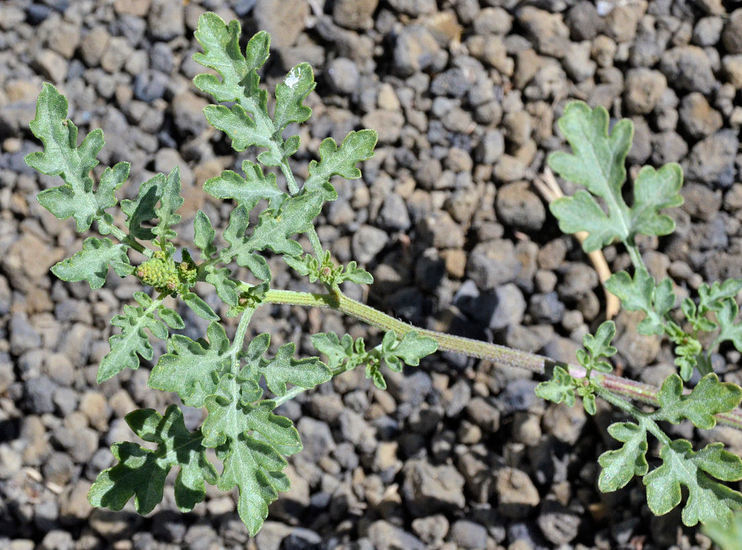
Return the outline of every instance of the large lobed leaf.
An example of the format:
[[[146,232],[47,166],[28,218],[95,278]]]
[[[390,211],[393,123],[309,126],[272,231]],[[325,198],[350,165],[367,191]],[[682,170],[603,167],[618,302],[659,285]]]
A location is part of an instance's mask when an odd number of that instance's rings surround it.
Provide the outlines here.
[[[243,387],[240,381],[231,374],[227,374],[222,377],[215,393],[207,398],[205,405],[209,413],[202,427],[205,447],[217,448],[217,454],[224,464],[224,468],[216,486],[223,490],[231,490],[235,485],[239,488],[238,513],[252,535],[257,533],[268,513],[268,505],[278,497],[278,492],[289,490],[289,481],[283,471],[287,463],[284,457],[302,450],[301,441],[298,433],[289,419],[272,413],[273,402],[265,401],[254,404],[247,402],[243,397]],[[248,385],[247,394],[252,397],[254,389]]]
[[[268,110],[267,93],[259,87],[260,78],[257,71],[267,60],[269,54],[270,36],[261,30],[248,41],[244,55],[239,47],[240,25],[236,20],[226,24],[217,14],[205,13],[200,17],[195,35],[205,52],[194,54],[194,60],[208,68],[215,70],[219,76],[211,74],[199,74],[194,79],[194,84],[203,91],[213,96],[217,102],[233,102],[232,106],[218,105],[209,105],[204,110],[207,120],[215,127],[229,136],[235,150],[242,151],[251,145],[266,148],[258,157],[259,161],[269,166],[278,166],[298,149],[298,136],[293,136],[284,140],[282,133],[288,124],[305,122],[311,114],[311,109],[303,103],[315,86],[312,68],[306,63],[301,63],[291,69],[283,81],[276,89],[276,102],[272,119]]]
[[[130,163],[122,162],[105,169],[96,190],[90,172],[98,163],[97,156],[104,144],[103,134],[100,129],[95,129],[78,145],[78,129],[72,121],[67,119],[68,101],[52,84],[45,83],[37,100],[35,117],[30,123],[31,132],[44,144],[44,150],[27,155],[24,160],[29,166],[47,175],[60,175],[64,181],[63,185],[41,191],[38,195],[39,202],[57,218],[64,219],[71,217],[75,219],[77,231],[82,232],[87,231],[95,219],[104,217],[109,220],[104,210],[116,205],[115,192],[128,178]]]
[[[660,451],[662,465],[652,471],[643,478],[647,493],[647,504],[654,515],[664,515],[680,504],[682,496],[681,485],[688,489],[688,499],[682,511],[682,522],[688,526],[715,521],[729,524],[734,510],[742,509],[742,494],[717,481],[737,481],[742,479],[742,458],[722,449],[723,443],[711,443],[696,453],[692,449],[690,442],[680,439],[663,446]]]
[[[216,484],[217,474],[214,466],[207,460],[200,431],[191,432],[186,429],[182,412],[176,405],[170,405],[163,416],[152,409],[142,409],[131,412],[124,418],[134,433],[145,441],[157,443],[155,451],[130,442],[116,443],[112,446],[113,455],[119,461],[116,465],[101,472],[89,490],[88,499],[93,506],[104,507],[120,511],[133,496],[137,513],[144,514],[150,513],[162,499],[166,478],[172,468],[180,468],[175,481],[175,501],[181,511],[189,511],[205,498],[205,483]]]
[[[678,191],[682,185],[682,171],[679,165],[672,163],[658,169],[644,166],[633,185],[634,202],[632,208],[626,205],[621,190],[626,178],[625,160],[631,146],[633,127],[631,121],[625,119],[616,123],[609,134],[609,113],[601,106],[592,109],[582,102],[571,102],[566,107],[558,124],[571,146],[574,154],[557,151],[549,157],[549,166],[564,178],[584,186],[589,192],[580,190],[572,197],[564,197],[551,202],[550,209],[559,221],[560,229],[567,234],[586,230],[588,236],[582,244],[586,253],[602,248],[617,239],[627,243],[638,233],[649,235],[665,235],[671,233],[675,226],[672,219],[659,213],[662,209],[681,205],[683,200]],[[596,202],[595,197],[601,198],[606,211]]]

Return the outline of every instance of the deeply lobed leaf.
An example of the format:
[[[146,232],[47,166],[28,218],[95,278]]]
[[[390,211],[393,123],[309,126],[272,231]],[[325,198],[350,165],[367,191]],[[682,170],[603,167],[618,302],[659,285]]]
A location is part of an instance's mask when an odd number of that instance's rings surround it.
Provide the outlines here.
[[[64,181],[64,185],[44,190],[38,194],[38,201],[56,217],[62,219],[74,217],[78,232],[87,231],[102,209],[112,206],[113,191],[125,180],[128,173],[128,164],[121,165],[115,172],[109,172],[99,198],[93,188],[94,184],[89,172],[98,164],[97,155],[104,145],[103,132],[99,129],[91,131],[78,147],[78,128],[67,118],[68,106],[66,98],[49,83],[45,83],[37,100],[35,118],[29,123],[33,133],[44,145],[44,150],[27,155],[24,160],[29,166],[47,175],[60,175]]]
[[[556,403],[564,402],[569,408],[575,404],[575,396],[573,379],[570,375],[563,367],[556,365],[553,370],[552,379],[538,384],[535,389],[536,395],[541,398]]]
[[[623,422],[610,425],[607,430],[612,437],[623,444],[619,449],[607,451],[600,455],[598,461],[602,469],[598,481],[599,489],[603,492],[611,492],[622,488],[635,476],[644,476],[648,470],[646,455],[648,448],[646,428],[631,422]]]
[[[333,138],[327,138],[322,141],[319,148],[320,161],[311,161],[309,165],[309,177],[304,184],[304,188],[310,191],[321,193],[326,201],[331,201],[337,199],[337,193],[329,182],[332,176],[338,175],[347,179],[357,179],[361,177],[361,173],[356,165],[360,162],[371,158],[378,138],[374,130],[365,129],[358,131],[353,131],[348,133],[339,148]]]
[[[120,511],[132,496],[138,513],[147,515],[162,499],[166,477],[172,468],[180,468],[175,481],[175,501],[181,511],[189,511],[205,498],[205,483],[216,484],[217,476],[215,468],[207,459],[200,432],[189,432],[185,426],[183,415],[178,406],[170,405],[163,416],[152,409],[142,409],[129,413],[125,419],[133,431],[144,440],[157,443],[157,447],[154,451],[129,442],[113,444],[112,449],[113,455],[119,461],[116,465],[101,472],[89,490],[88,499],[93,506],[104,507]]]
[[[102,288],[110,266],[119,276],[123,277],[133,272],[133,268],[129,262],[127,254],[127,246],[120,244],[115,244],[108,238],[99,239],[94,237],[89,237],[83,243],[83,248],[71,257],[61,261],[52,267],[52,272],[60,279],[68,282],[87,281],[92,289]]]
[[[680,439],[663,446],[660,451],[662,465],[652,471],[643,478],[647,493],[647,502],[651,511],[656,515],[664,515],[680,504],[682,496],[681,485],[688,489],[688,499],[682,511],[682,522],[688,526],[693,526],[700,522],[718,521],[729,525],[733,511],[742,508],[742,494],[715,480],[734,481],[742,479],[742,459],[734,454],[724,451],[722,443],[712,443],[697,453],[693,451],[690,442]]]
[[[697,427],[703,429],[712,429],[716,424],[715,414],[728,412],[737,407],[742,400],[742,388],[732,383],[721,383],[716,374],[710,373],[703,377],[688,395],[683,395],[683,384],[680,376],[674,374],[669,376],[664,382],[658,394],[660,408],[654,413],[653,417],[659,420],[665,420],[676,424],[687,418]]]
[[[266,200],[270,209],[276,210],[280,207],[287,195],[277,187],[275,174],[270,173],[264,174],[262,168],[257,164],[244,160],[241,168],[245,174],[244,178],[235,172],[228,170],[223,171],[221,175],[211,178],[204,183],[204,190],[216,198],[223,199],[232,199],[244,207],[247,212],[251,211],[259,201]]]
[[[212,322],[207,329],[208,342],[202,341],[195,341],[183,335],[173,335],[168,342],[168,353],[161,356],[151,372],[148,385],[154,389],[177,392],[184,404],[194,407],[203,407],[207,397],[215,392],[221,375],[231,364],[229,353],[229,342],[224,329],[218,322]]]
[[[287,343],[280,347],[275,357],[261,367],[261,373],[265,378],[268,388],[277,396],[284,396],[287,390],[287,383],[307,389],[310,389],[331,379],[332,373],[329,368],[316,357],[297,359],[294,356],[296,346],[292,343]]]
[[[238,513],[252,535],[257,533],[268,513],[268,505],[277,498],[278,492],[288,490],[289,482],[283,471],[286,465],[283,454],[292,454],[301,450],[301,442],[298,433],[289,419],[271,413],[272,402],[263,402],[254,405],[243,401],[241,384],[232,374],[222,376],[216,393],[206,399],[206,407],[209,413],[202,427],[205,446],[216,448],[218,455],[225,465],[216,485],[223,490],[229,490],[236,486],[239,490]]]
[[[141,304],[137,306],[125,305],[122,314],[115,315],[111,321],[112,325],[121,328],[121,333],[112,335],[109,339],[110,349],[99,365],[96,382],[100,383],[114,376],[127,367],[135,371],[140,365],[140,357],[150,361],[153,357],[153,349],[150,343],[147,329],[154,337],[162,339],[166,338],[168,333],[167,326],[154,315],[161,304],[161,300],[153,300],[141,292],[135,294],[135,298]]]
[[[626,206],[621,190],[626,178],[625,160],[631,146],[634,125],[627,119],[617,122],[609,134],[609,114],[601,105],[592,109],[582,102],[571,102],[566,107],[558,125],[572,147],[573,154],[557,151],[549,156],[549,166],[564,178],[585,186],[589,192],[579,191],[572,197],[559,198],[550,204],[550,209],[559,221],[560,228],[564,233],[589,232],[583,243],[584,252],[594,251],[616,240],[631,242],[636,234],[663,235],[671,233],[675,226],[672,219],[659,213],[662,209],[681,205],[683,200],[679,192],[682,182],[682,170],[677,164],[669,164],[657,170],[650,167],[642,168],[634,184],[634,202],[632,207]],[[594,197],[602,198],[605,212]]]

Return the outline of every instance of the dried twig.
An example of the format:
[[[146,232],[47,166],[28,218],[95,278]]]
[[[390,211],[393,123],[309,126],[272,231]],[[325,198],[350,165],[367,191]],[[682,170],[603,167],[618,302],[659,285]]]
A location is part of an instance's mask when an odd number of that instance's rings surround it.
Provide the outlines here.
[[[589,257],[598,275],[603,286],[606,298],[606,319],[612,319],[620,310],[620,300],[606,289],[604,283],[612,274],[606,261],[601,251],[597,250],[589,253]],[[564,195],[551,170],[547,166],[540,177],[536,177],[533,182],[535,187],[549,203]],[[577,232],[575,236],[581,244],[587,236],[587,232]]]

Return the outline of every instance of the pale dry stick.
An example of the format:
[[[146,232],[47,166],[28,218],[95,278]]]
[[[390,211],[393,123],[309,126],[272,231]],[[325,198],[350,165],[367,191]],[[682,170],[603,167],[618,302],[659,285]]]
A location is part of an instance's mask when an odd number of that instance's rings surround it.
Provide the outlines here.
[[[589,257],[599,277],[605,293],[606,299],[606,319],[611,319],[620,311],[620,303],[619,299],[605,288],[605,282],[612,274],[603,254],[599,249],[588,254]],[[556,180],[550,168],[546,167],[542,175],[533,181],[534,185],[544,198],[550,203],[564,195]],[[581,244],[588,236],[587,232],[581,231],[574,234]]]

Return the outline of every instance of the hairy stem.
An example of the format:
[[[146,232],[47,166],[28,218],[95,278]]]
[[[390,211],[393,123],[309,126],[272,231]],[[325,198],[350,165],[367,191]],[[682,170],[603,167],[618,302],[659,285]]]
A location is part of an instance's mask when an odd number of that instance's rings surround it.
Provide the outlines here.
[[[643,426],[659,441],[664,445],[670,445],[671,440],[659,426],[655,420],[632,404],[628,402],[602,387],[598,387],[595,392],[602,398],[617,408],[625,412],[637,420],[637,422]]]
[[[238,374],[239,364],[239,353],[242,349],[244,345],[244,340],[246,335],[250,320],[256,308],[248,308],[243,313],[240,319],[235,335],[228,353],[231,357],[232,366],[232,372],[235,376]]]
[[[333,294],[324,294],[271,289],[265,295],[263,303],[284,304],[311,307],[331,308],[361,320],[385,331],[392,330],[400,337],[408,332],[413,331],[436,340],[440,350],[457,352],[482,359],[490,360],[499,365],[524,369],[540,374],[545,374],[546,370],[557,363],[547,357],[514,349],[504,346],[416,327],[352,299],[341,293]],[[593,373],[591,379],[600,387],[610,392],[652,405],[658,405],[657,389],[649,385],[609,374]],[[715,416],[719,422],[742,430],[742,408]],[[583,367],[575,365],[566,365],[571,376],[575,378],[584,378],[586,374]],[[241,284],[246,288],[251,287],[246,283]]]
[[[138,252],[143,254],[148,257],[152,256],[152,251],[146,248],[134,238],[112,223],[110,223],[101,217],[97,219],[100,232],[103,233],[104,228],[108,233],[112,235],[123,244],[126,244]]]

